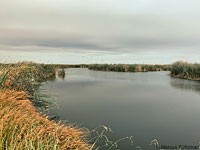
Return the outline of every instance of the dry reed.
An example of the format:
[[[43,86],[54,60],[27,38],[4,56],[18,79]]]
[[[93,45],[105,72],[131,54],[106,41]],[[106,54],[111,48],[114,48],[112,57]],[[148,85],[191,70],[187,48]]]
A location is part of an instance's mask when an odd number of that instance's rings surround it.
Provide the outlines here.
[[[85,150],[90,149],[90,145],[87,144],[87,140],[88,132],[80,128],[77,128],[69,125],[65,126],[60,123],[56,123],[53,121],[48,120],[47,116],[42,116],[36,109],[33,105],[34,103],[28,99],[33,96],[33,94],[40,84],[42,78],[44,79],[53,74],[53,68],[48,68],[48,66],[42,66],[38,64],[30,63],[20,63],[18,64],[6,65],[6,67],[1,67],[0,73],[1,77],[0,96],[0,150],[47,150],[51,149],[56,150],[68,149]]]

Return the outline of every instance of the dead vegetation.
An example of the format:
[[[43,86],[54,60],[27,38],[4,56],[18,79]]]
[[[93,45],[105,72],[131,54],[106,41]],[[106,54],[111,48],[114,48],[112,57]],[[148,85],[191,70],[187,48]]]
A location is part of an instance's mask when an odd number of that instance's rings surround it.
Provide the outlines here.
[[[69,125],[65,126],[59,123],[55,123],[54,121],[50,121],[46,116],[42,116],[36,109],[33,105],[37,104],[37,100],[40,100],[35,98],[36,92],[39,85],[41,81],[56,73],[55,72],[54,68],[48,66],[31,63],[20,63],[16,64],[1,66],[0,75],[0,150],[28,150],[47,150],[51,149],[55,150],[60,149],[70,149],[85,150],[90,149],[90,145],[87,144],[87,140],[88,132],[80,128],[77,128]]]

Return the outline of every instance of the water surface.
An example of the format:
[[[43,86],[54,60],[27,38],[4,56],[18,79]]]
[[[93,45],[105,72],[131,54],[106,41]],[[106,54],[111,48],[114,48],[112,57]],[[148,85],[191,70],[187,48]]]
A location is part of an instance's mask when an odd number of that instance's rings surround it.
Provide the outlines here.
[[[134,136],[134,146],[138,145],[146,149],[152,139],[157,139],[161,145],[198,145],[200,138],[200,83],[198,82],[179,79],[168,76],[169,72],[130,73],[114,72],[91,71],[87,69],[66,69],[66,76],[64,79],[58,78],[53,82],[48,82],[43,85],[43,88],[47,89],[55,95],[55,101],[58,107],[57,109],[52,110],[52,112],[56,112],[61,120],[68,120],[69,122],[78,124],[78,125],[92,129],[100,125],[105,125],[111,128],[115,132],[108,135],[111,139],[116,140],[128,136]],[[125,150],[131,149],[129,141],[121,142],[121,143],[119,148]]]

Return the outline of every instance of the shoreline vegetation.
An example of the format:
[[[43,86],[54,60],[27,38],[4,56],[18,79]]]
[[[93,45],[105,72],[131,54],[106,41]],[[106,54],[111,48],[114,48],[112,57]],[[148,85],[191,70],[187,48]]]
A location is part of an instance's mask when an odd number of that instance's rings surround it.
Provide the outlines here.
[[[36,107],[47,107],[46,103],[40,99],[41,96],[38,90],[40,85],[43,81],[47,80],[47,78],[55,75],[55,65],[45,65],[26,62],[22,63],[2,65],[0,65],[0,121],[0,149],[11,150],[9,149],[22,150],[27,150],[25,149],[34,150],[45,150],[50,149],[54,150],[75,149],[89,150],[91,146],[88,142],[88,131],[84,130],[84,129],[69,125],[65,126],[60,123],[56,123],[55,121],[50,121],[47,116],[42,115],[37,111]]]
[[[58,71],[58,76],[64,79],[66,74],[64,68],[62,68],[62,69]]]
[[[178,61],[174,63],[166,65],[160,65],[142,64],[88,64],[70,65],[54,65],[58,68],[87,68],[91,70],[98,71],[104,71],[123,72],[146,72],[165,71],[170,71],[170,76],[172,77],[190,80],[199,81],[200,81],[200,64],[196,63],[190,63],[183,61]]]
[[[183,79],[198,81],[200,81],[200,64],[194,63],[194,64],[182,61],[178,61],[178,62],[173,63],[171,68],[171,72],[170,76]]]
[[[159,71],[169,71],[170,69],[170,65],[157,65],[141,64],[93,64],[88,66],[88,69],[98,71],[107,71],[124,72],[142,72]]]

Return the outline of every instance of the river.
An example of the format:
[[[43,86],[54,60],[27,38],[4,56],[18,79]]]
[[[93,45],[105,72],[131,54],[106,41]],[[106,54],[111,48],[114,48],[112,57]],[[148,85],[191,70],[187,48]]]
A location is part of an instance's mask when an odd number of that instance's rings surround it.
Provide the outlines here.
[[[60,120],[68,120],[67,123],[74,123],[79,126],[88,128],[91,130],[100,125],[104,125],[110,127],[114,132],[106,135],[113,141],[129,136],[133,136],[133,147],[140,146],[146,150],[152,140],[157,139],[160,145],[198,145],[200,138],[200,82],[190,81],[181,79],[173,78],[168,75],[171,72],[155,72],[135,73],[113,72],[93,71],[82,68],[72,68],[70,69],[66,69],[66,78],[61,78],[57,77],[55,81],[49,81],[43,84],[42,89],[46,90],[54,96],[54,100],[57,106],[51,109],[50,112],[58,115]],[[129,140],[124,140],[119,143],[119,148],[123,150],[128,150],[132,148]]]

